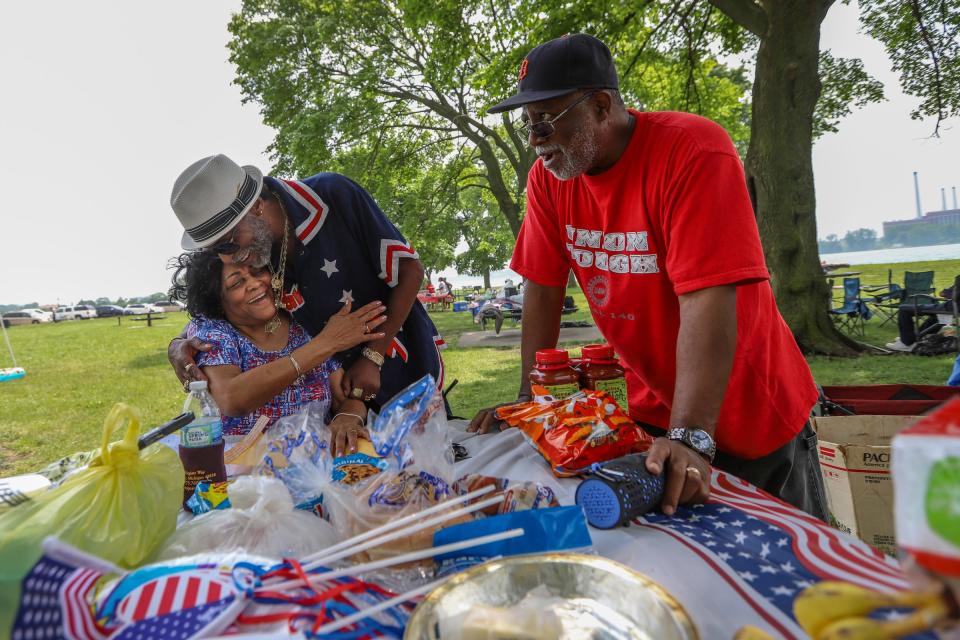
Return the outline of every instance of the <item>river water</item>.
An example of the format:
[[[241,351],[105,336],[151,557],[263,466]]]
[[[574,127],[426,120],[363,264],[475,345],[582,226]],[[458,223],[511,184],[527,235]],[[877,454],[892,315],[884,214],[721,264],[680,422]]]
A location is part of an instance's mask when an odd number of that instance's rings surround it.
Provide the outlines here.
[[[838,264],[842,263],[854,265],[893,263],[952,259],[960,259],[960,244],[947,244],[945,245],[911,247],[825,254],[820,254],[821,260],[831,264]]]

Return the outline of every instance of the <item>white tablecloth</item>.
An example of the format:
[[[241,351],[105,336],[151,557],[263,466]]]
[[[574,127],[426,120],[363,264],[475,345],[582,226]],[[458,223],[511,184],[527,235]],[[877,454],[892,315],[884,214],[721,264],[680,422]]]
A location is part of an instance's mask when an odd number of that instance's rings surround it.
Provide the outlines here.
[[[792,616],[792,600],[803,588],[821,579],[842,579],[882,591],[907,587],[895,561],[856,539],[831,528],[726,473],[713,472],[711,502],[691,509],[680,509],[673,519],[653,513],[636,525],[609,531],[590,529],[596,551],[646,574],[673,594],[685,607],[705,640],[731,637],[742,625],[755,625],[777,638],[807,638]],[[552,487],[562,505],[572,505],[578,480],[554,478],[545,461],[515,428],[498,434],[477,436],[463,432],[465,421],[454,421],[455,439],[465,445],[472,456],[456,465],[460,474],[477,473],[520,481],[536,481]]]

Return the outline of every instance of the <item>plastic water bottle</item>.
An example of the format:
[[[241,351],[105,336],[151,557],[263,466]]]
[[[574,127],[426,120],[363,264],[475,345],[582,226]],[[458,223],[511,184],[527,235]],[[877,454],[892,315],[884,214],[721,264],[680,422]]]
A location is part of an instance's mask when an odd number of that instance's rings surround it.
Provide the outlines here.
[[[189,424],[181,429],[179,455],[185,471],[184,492],[184,508],[189,510],[186,503],[194,493],[197,484],[201,482],[223,482],[227,480],[224,458],[224,444],[220,411],[207,389],[207,381],[192,381],[189,386],[189,394],[184,403],[183,412],[192,411],[196,418]]]

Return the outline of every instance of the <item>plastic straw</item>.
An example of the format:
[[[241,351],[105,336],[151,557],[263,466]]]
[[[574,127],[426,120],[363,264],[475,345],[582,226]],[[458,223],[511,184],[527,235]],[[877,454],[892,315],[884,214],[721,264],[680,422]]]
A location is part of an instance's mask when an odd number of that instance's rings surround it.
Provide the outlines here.
[[[502,502],[502,495],[498,495],[479,502],[444,513],[428,519],[369,540],[358,545],[348,547],[334,553],[324,553],[318,558],[304,564],[304,569],[308,571],[318,567],[353,555],[388,542],[410,535],[444,522]]]
[[[366,572],[432,557],[442,554],[522,536],[526,532],[521,528],[515,528],[507,531],[440,546],[420,550],[385,559],[347,567],[311,576],[309,582],[313,584],[320,583],[344,576],[354,576]],[[272,591],[283,591],[290,588],[299,586],[304,582],[300,579],[293,579],[274,585],[268,585],[263,588]]]
[[[313,633],[320,635],[332,632],[369,617],[379,612],[403,603],[416,597],[431,591],[442,583],[447,579],[445,578],[430,583],[421,587],[414,589],[373,606],[362,609],[355,613],[345,617],[333,621],[322,626]]]
[[[424,517],[452,506],[466,502],[494,490],[494,485],[489,485],[477,490],[443,502],[423,510],[386,523],[380,526],[329,547],[322,551],[310,555],[302,559],[303,564],[312,563],[328,555],[362,542],[404,525],[410,522],[420,520]]]

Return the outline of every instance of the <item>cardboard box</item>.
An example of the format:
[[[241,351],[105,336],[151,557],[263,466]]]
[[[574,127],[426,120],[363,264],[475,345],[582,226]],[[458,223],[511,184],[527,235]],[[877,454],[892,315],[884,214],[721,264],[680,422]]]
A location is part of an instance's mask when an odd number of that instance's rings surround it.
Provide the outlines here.
[[[819,440],[818,455],[825,486],[831,525],[853,535],[888,554],[896,552],[893,511],[893,486],[890,476],[890,441],[897,432],[919,420],[918,416],[888,416],[859,415],[814,418],[813,425]]]

